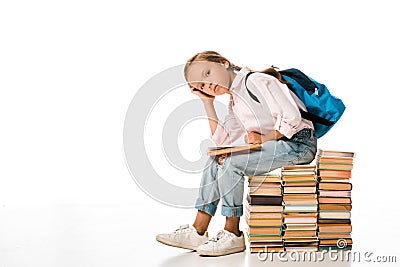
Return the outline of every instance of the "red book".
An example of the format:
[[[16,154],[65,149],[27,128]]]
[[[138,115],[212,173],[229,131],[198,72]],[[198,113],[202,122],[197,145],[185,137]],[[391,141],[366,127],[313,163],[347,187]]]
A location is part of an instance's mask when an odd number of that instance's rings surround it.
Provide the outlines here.
[[[343,179],[351,178],[351,171],[349,170],[319,170],[319,172],[318,172],[320,177],[324,177],[341,178],[345,178]]]

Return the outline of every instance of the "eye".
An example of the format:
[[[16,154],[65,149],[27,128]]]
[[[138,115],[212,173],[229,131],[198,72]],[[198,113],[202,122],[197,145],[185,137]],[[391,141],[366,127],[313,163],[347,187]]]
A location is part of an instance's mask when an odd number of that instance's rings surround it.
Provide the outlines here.
[[[208,70],[205,75],[207,78],[210,74],[210,70]]]
[[[204,82],[201,86],[202,91],[203,90],[205,85]]]

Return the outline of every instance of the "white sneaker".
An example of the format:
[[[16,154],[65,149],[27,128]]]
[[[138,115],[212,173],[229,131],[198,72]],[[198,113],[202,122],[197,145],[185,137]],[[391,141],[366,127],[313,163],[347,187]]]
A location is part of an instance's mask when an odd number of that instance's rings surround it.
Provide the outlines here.
[[[245,243],[244,236],[243,232],[241,232],[241,236],[237,236],[233,233],[226,230],[220,230],[215,237],[212,238],[202,245],[197,248],[198,254],[205,256],[221,256],[243,251],[246,249]]]
[[[182,225],[172,233],[168,234],[160,234],[156,236],[156,240],[159,242],[170,246],[182,248],[196,250],[198,246],[204,243],[208,240],[208,235],[207,231],[204,235],[199,235],[196,230],[192,225],[186,224],[187,225]]]

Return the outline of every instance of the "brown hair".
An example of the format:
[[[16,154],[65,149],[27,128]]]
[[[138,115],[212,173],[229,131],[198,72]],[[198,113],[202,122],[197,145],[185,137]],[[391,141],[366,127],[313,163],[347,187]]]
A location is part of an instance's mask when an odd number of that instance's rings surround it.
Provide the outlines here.
[[[187,62],[184,68],[184,75],[186,79],[188,71],[188,70],[191,64],[196,61],[205,61],[219,63],[223,64],[228,61],[230,69],[240,71],[242,67],[239,67],[233,64],[228,60],[224,57],[218,53],[214,51],[203,51],[205,52],[198,53],[193,56],[187,60]],[[278,68],[274,66],[270,66],[272,67],[259,71],[258,72],[266,74],[273,76],[278,79],[281,83],[285,84],[289,84],[288,82],[284,81],[281,75],[277,70]]]

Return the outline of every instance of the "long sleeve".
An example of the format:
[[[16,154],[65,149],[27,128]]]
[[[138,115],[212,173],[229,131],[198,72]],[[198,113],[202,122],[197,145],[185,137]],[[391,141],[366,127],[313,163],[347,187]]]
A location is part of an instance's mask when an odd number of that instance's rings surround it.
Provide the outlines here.
[[[220,121],[214,133],[211,137],[214,143],[218,146],[229,146],[245,133],[244,129],[239,123],[238,119],[235,115],[232,108],[232,98],[229,104],[228,109],[228,113],[222,122]]]
[[[255,92],[257,96],[262,97],[261,103],[267,104],[271,112],[271,114],[274,120],[274,130],[277,130],[288,138],[290,138],[303,126],[302,119],[299,108],[291,95],[288,87],[280,82],[275,77],[258,73],[255,73],[248,78],[248,85],[249,89]]]

